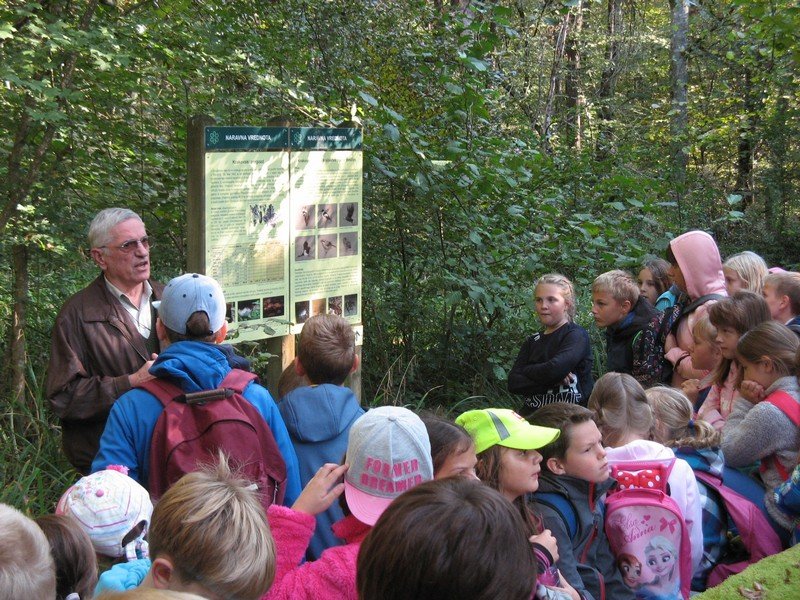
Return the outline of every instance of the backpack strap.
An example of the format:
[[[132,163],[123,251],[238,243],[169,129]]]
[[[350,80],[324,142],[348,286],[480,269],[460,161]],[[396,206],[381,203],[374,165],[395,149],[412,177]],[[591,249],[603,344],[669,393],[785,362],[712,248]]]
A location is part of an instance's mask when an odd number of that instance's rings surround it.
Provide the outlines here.
[[[236,368],[233,368],[225,377],[218,387],[234,390],[236,393],[243,394],[245,388],[252,382],[258,380],[258,376],[255,373]]]
[[[161,403],[163,407],[171,402],[179,400],[177,399],[185,394],[182,389],[162,378],[155,378],[139,384],[135,387],[145,390],[155,396]]]
[[[777,390],[764,399],[764,401],[777,407],[783,414],[789,418],[796,427],[800,427],[800,403],[787,393],[781,390]],[[759,470],[763,473],[768,467],[768,463],[771,462],[779,474],[783,481],[789,479],[790,474],[775,454],[762,462]]]
[[[674,334],[680,321],[701,306],[709,301],[722,299],[724,296],[714,293],[713,293],[700,296],[675,312],[673,317],[674,319],[670,324],[669,332]]]
[[[536,492],[533,496],[536,503],[539,503],[552,509],[558,514],[566,525],[570,538],[574,540],[577,534],[577,517],[575,509],[571,502],[567,498],[560,494],[551,492]]]

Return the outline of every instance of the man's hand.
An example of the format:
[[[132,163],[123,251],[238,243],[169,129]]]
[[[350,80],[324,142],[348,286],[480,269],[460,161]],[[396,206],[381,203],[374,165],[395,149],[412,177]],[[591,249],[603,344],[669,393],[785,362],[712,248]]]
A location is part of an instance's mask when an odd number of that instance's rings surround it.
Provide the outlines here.
[[[145,363],[139,370],[129,376],[129,380],[131,387],[135,387],[142,383],[155,378],[156,377],[149,373],[149,370],[158,356],[156,353],[153,353],[150,360]]]

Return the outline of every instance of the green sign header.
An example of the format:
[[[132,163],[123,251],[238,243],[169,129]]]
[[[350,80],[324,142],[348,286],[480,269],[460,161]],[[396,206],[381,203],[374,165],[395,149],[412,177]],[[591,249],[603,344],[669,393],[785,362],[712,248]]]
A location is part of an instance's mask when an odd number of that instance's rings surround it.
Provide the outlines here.
[[[303,128],[291,128],[290,133],[292,150],[362,150],[362,131],[357,128],[317,128],[305,127]]]
[[[254,150],[288,149],[289,130],[285,127],[205,127],[205,151]]]

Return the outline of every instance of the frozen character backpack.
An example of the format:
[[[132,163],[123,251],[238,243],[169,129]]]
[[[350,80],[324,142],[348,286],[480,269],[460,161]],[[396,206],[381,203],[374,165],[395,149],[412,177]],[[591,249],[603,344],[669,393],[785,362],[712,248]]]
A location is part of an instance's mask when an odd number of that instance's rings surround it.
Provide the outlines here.
[[[624,582],[635,591],[637,600],[689,600],[692,572],[690,537],[681,510],[667,492],[667,481],[675,461],[673,457],[667,460],[639,461],[622,461],[611,464],[611,474],[619,484],[616,490],[610,493],[606,501],[605,530]]]

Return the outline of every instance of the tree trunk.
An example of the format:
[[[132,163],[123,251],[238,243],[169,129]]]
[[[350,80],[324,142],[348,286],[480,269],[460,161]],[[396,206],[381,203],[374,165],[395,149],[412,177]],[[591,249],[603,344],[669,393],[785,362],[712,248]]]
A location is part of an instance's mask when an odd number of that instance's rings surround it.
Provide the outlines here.
[[[9,398],[12,403],[24,401],[25,385],[26,346],[24,326],[26,322],[26,315],[29,298],[28,247],[21,244],[15,244],[12,249],[13,289],[12,288],[13,307],[11,318],[9,354],[9,367],[10,371],[9,386]]]
[[[581,33],[583,21],[583,1],[579,0],[574,13],[570,13],[571,27],[573,33],[566,42],[565,52],[567,63],[567,72],[565,80],[565,90],[567,101],[567,114],[566,121],[567,133],[570,145],[576,150],[580,150],[582,146],[582,115],[585,102],[581,85],[581,56],[577,41]]]
[[[688,0],[671,0],[671,19],[672,27],[670,75],[671,79],[671,112],[670,125],[671,129],[672,161],[671,177],[674,199],[677,204],[679,223],[682,214],[681,203],[685,190],[688,159],[687,144],[688,114],[688,67],[686,51],[687,50],[689,21]]]
[[[550,129],[553,119],[555,97],[560,77],[560,68],[564,56],[566,40],[568,35],[570,23],[570,12],[563,19],[556,39],[555,52],[551,72],[548,94],[545,107],[542,129],[542,140],[544,151],[549,152],[550,147],[549,140],[551,133]]]
[[[602,160],[614,153],[614,145],[612,127],[614,116],[613,104],[619,68],[618,64],[622,18],[621,0],[608,0],[607,7],[607,27],[608,41],[606,49],[606,63],[602,73],[598,93],[598,116],[600,120],[596,153],[598,159]]]
[[[742,196],[742,209],[746,208],[754,201],[753,190],[754,134],[754,121],[756,117],[756,109],[754,102],[750,70],[746,70],[744,78],[744,88],[742,92],[744,100],[744,113],[740,119],[737,149],[737,172],[734,192]]]

